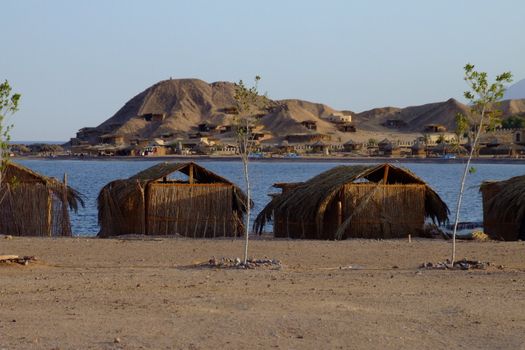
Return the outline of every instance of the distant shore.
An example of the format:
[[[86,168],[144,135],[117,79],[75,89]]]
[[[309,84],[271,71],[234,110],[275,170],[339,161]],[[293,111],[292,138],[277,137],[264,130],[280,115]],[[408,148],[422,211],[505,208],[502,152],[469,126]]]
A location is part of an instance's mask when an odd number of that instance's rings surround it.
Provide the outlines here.
[[[328,156],[306,156],[304,157],[278,157],[256,158],[249,159],[252,162],[313,162],[321,163],[326,162],[330,163],[334,162],[343,163],[382,163],[386,162],[391,163],[431,163],[454,164],[462,164],[468,161],[466,157],[449,159],[434,157],[425,158],[411,157],[350,157]],[[62,160],[97,161],[223,161],[227,162],[232,161],[240,161],[240,157],[234,156],[221,156],[199,155],[186,156],[176,155],[169,155],[165,156],[100,156],[96,157],[88,156],[81,157],[75,156],[56,156],[52,157],[32,156],[16,156],[11,158],[15,160],[51,160],[49,161]],[[525,158],[505,158],[483,157],[472,158],[472,163],[481,164],[525,164]]]

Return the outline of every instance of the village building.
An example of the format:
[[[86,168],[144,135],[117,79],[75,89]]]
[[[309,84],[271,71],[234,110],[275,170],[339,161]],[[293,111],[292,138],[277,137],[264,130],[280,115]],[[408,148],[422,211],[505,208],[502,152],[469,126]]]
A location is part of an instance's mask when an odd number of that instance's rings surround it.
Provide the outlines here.
[[[360,150],[363,148],[363,144],[362,143],[358,143],[352,140],[350,140],[343,144],[343,148],[345,152],[352,152]]]
[[[306,121],[302,121],[300,124],[307,129],[310,130],[316,131],[317,129],[317,122],[313,120],[308,120]]]
[[[357,130],[356,126],[350,123],[343,123],[336,126],[339,131],[347,133],[348,132],[357,132]]]
[[[436,133],[432,132],[432,133],[429,132],[424,134],[424,139],[426,144],[429,145],[436,145],[439,143],[457,143],[457,136],[455,133],[449,132],[442,132]]]
[[[438,133],[447,132],[447,128],[443,125],[439,124],[428,124],[424,126],[424,128],[423,132],[426,133]]]
[[[387,139],[384,139],[378,143],[378,149],[379,155],[386,156],[398,156],[401,154],[401,150],[399,146],[391,141]]]
[[[330,153],[330,145],[327,143],[321,140],[311,144],[311,149],[313,153],[319,153],[325,155],[329,155]]]
[[[352,121],[352,115],[349,113],[339,112],[335,112],[322,118],[332,123],[351,123]]]
[[[100,136],[100,143],[106,144],[117,145],[121,145],[125,144],[125,138],[123,135],[113,134],[105,134]]]
[[[425,157],[426,155],[426,145],[418,140],[411,146],[411,155],[417,157]]]

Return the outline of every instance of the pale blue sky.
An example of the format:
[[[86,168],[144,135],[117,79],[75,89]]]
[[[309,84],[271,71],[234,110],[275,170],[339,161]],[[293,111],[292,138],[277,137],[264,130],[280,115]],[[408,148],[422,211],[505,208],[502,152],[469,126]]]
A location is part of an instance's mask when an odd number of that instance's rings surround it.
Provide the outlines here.
[[[273,99],[296,98],[325,103],[335,108],[359,111],[382,106],[405,106],[445,100],[451,97],[460,98],[465,87],[462,78],[462,66],[469,61],[493,75],[510,69],[517,80],[525,78],[524,1],[460,0],[339,1],[275,0],[255,1],[237,0],[139,1],[3,0],[0,5],[2,13],[2,51],[0,55],[0,79],[8,79],[18,92],[22,93],[21,110],[12,120],[15,124],[13,140],[68,140],[81,127],[98,125],[117,111],[127,100],[159,80],[192,77],[208,81],[250,79],[257,74],[262,76],[261,88]]]

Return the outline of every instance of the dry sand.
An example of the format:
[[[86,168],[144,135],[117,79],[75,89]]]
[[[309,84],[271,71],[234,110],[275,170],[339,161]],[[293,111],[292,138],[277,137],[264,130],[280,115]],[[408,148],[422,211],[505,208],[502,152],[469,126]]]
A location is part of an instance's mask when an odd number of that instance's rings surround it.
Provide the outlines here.
[[[214,256],[241,256],[243,241],[168,239],[133,240],[69,238],[68,239],[16,238],[0,240],[0,254],[36,255],[40,262],[24,266],[18,265],[0,266],[0,349],[266,349],[270,348],[293,349],[457,349],[525,349],[525,242],[462,242],[457,246],[460,256],[488,261],[503,268],[492,267],[484,271],[438,271],[418,270],[418,264],[427,261],[440,261],[448,257],[450,242],[428,240],[406,241],[379,241],[353,240],[340,242],[257,240],[251,243],[252,256],[279,258],[285,266],[280,271],[199,269],[184,267]],[[339,269],[351,265],[354,269]]]

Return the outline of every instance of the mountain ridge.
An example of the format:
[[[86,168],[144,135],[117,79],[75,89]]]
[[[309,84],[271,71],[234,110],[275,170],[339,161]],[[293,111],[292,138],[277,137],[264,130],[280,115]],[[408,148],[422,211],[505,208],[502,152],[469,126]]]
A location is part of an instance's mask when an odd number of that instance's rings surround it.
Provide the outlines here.
[[[111,134],[124,136],[128,138],[153,138],[168,134],[180,137],[184,137],[198,129],[198,125],[204,123],[219,125],[231,125],[236,115],[230,111],[235,107],[235,83],[220,81],[209,83],[199,79],[187,78],[184,79],[171,79],[160,81],[140,92],[125,103],[116,113],[93,129],[97,135]],[[356,134],[342,132],[336,123],[330,122],[327,118],[332,115],[351,114],[353,119],[352,124],[357,128],[357,132],[391,133],[394,128],[386,126],[393,121],[401,121],[396,128],[396,132],[413,133],[421,133],[429,123],[443,125],[450,131],[455,130],[455,119],[457,112],[469,116],[470,112],[469,107],[453,98],[446,101],[429,103],[401,108],[397,107],[380,107],[357,113],[337,110],[325,104],[296,99],[268,100],[268,106],[264,109],[258,109],[262,128],[274,138],[282,138],[289,134],[306,133],[318,133],[330,135],[332,139],[344,140]],[[503,100],[500,106],[504,117],[525,112],[525,100]],[[148,121],[143,116],[153,114],[163,116],[155,122]],[[310,121],[316,122],[317,131],[310,130],[303,124]]]

